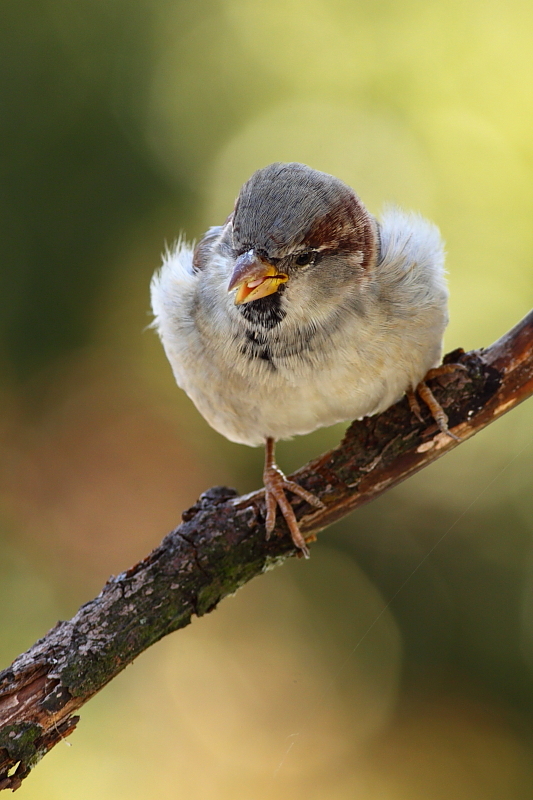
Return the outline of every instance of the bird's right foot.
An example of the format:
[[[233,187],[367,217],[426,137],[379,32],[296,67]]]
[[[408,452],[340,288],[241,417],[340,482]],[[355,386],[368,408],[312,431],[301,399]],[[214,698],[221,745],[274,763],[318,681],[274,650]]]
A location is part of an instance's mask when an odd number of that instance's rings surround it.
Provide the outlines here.
[[[294,544],[300,550],[304,557],[309,558],[310,554],[306,541],[301,533],[293,508],[286,495],[287,490],[304,500],[311,505],[317,508],[324,508],[324,505],[320,499],[296,483],[287,479],[283,472],[279,469],[275,463],[265,465],[263,476],[265,490],[266,512],[266,520],[265,524],[267,540],[275,528],[277,506],[279,507],[289,529]]]

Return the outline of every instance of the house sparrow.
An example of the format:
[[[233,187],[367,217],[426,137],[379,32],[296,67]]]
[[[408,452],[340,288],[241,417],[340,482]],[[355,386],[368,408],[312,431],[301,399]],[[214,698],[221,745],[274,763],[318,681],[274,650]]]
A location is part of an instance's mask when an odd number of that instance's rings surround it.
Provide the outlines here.
[[[388,208],[378,223],[351,188],[335,177],[297,163],[274,163],[254,173],[241,189],[233,211],[222,226],[210,228],[195,249],[181,240],[165,256],[162,268],[152,278],[151,293],[154,322],[179,386],[184,389],[211,426],[232,441],[253,446],[267,443],[264,473],[267,537],[274,528],[277,505],[284,516],[296,547],[308,557],[308,550],[285,492],[290,491],[316,507],[323,506],[319,499],[285,477],[274,461],[274,442],[346,420],[382,412],[408,392],[413,411],[420,413],[413,393],[421,383],[427,372],[441,361],[443,333],[448,320],[443,245],[437,228],[416,214]],[[422,392],[442,430],[448,431],[444,411]]]

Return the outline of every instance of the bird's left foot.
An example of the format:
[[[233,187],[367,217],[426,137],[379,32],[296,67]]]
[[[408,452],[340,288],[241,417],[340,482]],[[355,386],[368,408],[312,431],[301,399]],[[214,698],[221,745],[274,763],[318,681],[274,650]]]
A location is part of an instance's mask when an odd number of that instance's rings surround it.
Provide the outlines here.
[[[423,421],[420,407],[416,394],[424,401],[440,430],[451,438],[457,441],[461,441],[460,437],[449,430],[448,423],[448,417],[426,382],[446,374],[461,371],[467,372],[465,365],[454,363],[450,363],[441,365],[428,371],[423,381],[420,382],[415,389],[407,392],[407,397],[411,411],[422,423]]]

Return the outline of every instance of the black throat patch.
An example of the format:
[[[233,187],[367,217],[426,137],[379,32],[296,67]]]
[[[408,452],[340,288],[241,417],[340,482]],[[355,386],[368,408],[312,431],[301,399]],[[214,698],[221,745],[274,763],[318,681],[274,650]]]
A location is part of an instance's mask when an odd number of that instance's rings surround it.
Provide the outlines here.
[[[246,320],[254,326],[260,327],[267,330],[270,330],[277,326],[284,318],[286,314],[281,305],[281,297],[285,287],[281,286],[276,292],[263,298],[238,306],[240,312]]]

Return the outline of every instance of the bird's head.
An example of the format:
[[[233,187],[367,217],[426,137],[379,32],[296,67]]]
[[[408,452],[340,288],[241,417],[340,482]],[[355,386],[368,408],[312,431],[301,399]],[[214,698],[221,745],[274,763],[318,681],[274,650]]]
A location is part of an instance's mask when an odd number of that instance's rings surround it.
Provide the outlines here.
[[[301,282],[303,276],[311,276],[316,285],[336,291],[346,281],[362,283],[377,260],[378,238],[376,222],[350,187],[334,177],[297,163],[274,163],[254,173],[241,189],[233,214],[228,222],[232,229],[232,244],[235,261],[227,291],[235,291],[235,305],[252,303]]]

